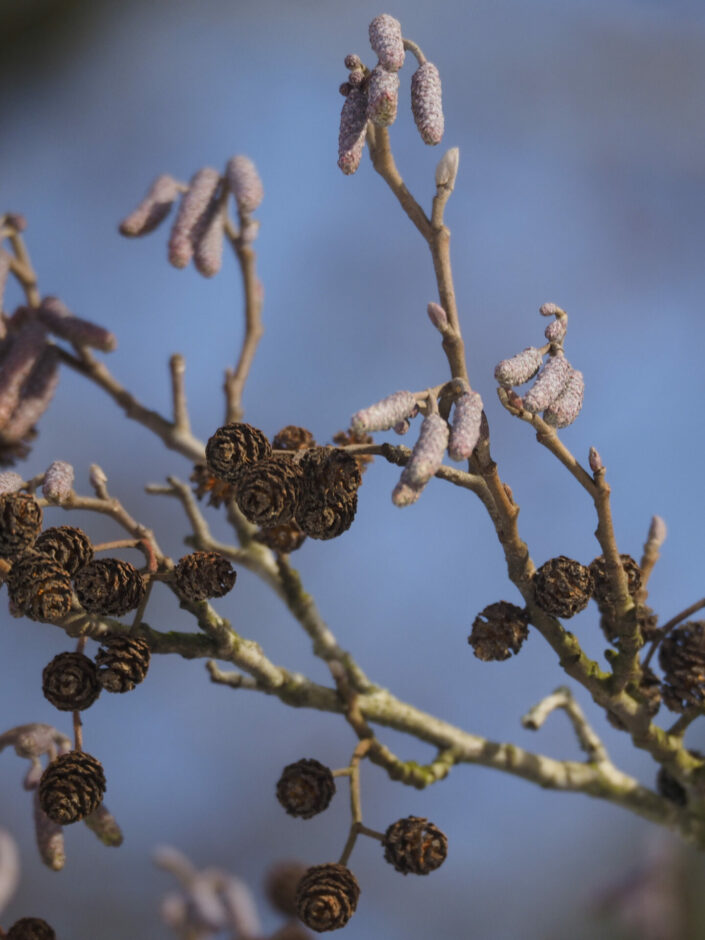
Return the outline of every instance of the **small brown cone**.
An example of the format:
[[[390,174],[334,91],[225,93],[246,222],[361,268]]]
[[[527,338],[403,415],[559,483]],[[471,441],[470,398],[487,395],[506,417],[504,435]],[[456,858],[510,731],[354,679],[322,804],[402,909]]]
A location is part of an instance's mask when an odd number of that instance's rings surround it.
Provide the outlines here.
[[[262,460],[244,469],[239,476],[236,497],[239,508],[248,521],[261,527],[268,527],[289,522],[292,518],[300,498],[303,481],[303,474],[299,465],[292,462],[291,458],[275,456]]]
[[[237,574],[226,557],[216,552],[198,551],[182,557],[174,569],[176,587],[185,599],[196,602],[211,598],[222,597],[232,589],[236,581]]]
[[[34,549],[48,556],[71,576],[93,559],[93,548],[87,535],[80,528],[66,525],[45,529],[37,538],[34,544]]]
[[[32,495],[14,492],[0,495],[0,557],[10,558],[20,554],[32,546],[41,529],[43,514],[41,508]]]
[[[205,464],[196,464],[190,478],[194,484],[193,488],[198,500],[208,495],[208,504],[217,508],[234,498],[235,490],[234,485],[213,475]]]
[[[96,665],[89,657],[79,652],[65,652],[57,655],[45,666],[42,676],[42,691],[47,700],[58,709],[64,711],[84,710],[91,706],[98,698],[101,688],[99,683]]]
[[[306,534],[317,539],[328,539],[336,537],[348,529],[353,522],[357,506],[357,491],[361,482],[360,470],[355,458],[340,449],[319,447],[306,451],[302,457],[303,483],[301,496],[296,511],[296,521]]]
[[[308,869],[298,885],[296,899],[298,916],[305,925],[317,932],[324,932],[341,928],[345,926],[356,909],[361,890],[353,873],[343,865],[335,863],[316,865]]]
[[[219,428],[206,444],[206,462],[208,467],[215,476],[230,483],[237,483],[239,474],[247,466],[271,455],[271,446],[265,435],[258,429],[246,423],[232,423]]]
[[[507,601],[500,601],[492,604],[483,609],[474,620],[471,634],[468,639],[476,657],[485,661],[502,661],[508,659],[512,653],[517,654],[528,635],[528,613]]]
[[[74,577],[73,582],[80,604],[90,613],[102,614],[112,616],[120,616],[138,607],[146,589],[146,583],[139,571],[130,563],[114,558],[106,558],[92,561],[80,569]]]
[[[336,790],[334,778],[329,768],[315,759],[302,759],[285,767],[276,786],[277,799],[289,815],[307,819],[325,810],[329,805]]]
[[[272,439],[272,448],[276,450],[298,451],[307,449],[315,446],[315,440],[312,433],[305,428],[294,425],[287,425],[278,432]]]
[[[58,621],[70,611],[73,600],[73,594],[70,577],[66,571],[41,552],[30,550],[15,561],[7,579],[9,597],[12,604],[24,615],[35,621],[51,623]]]
[[[424,875],[438,868],[444,862],[447,855],[447,838],[443,832],[425,818],[410,816],[398,820],[389,826],[385,833],[383,843],[385,860],[394,866],[396,870],[406,875],[410,873]]]
[[[600,608],[612,607],[613,601],[605,557],[601,555],[594,559],[589,566],[594,582],[593,595]],[[627,576],[628,593],[634,598],[641,585],[641,571],[636,561],[629,554],[620,554],[623,569]]]
[[[255,540],[281,554],[288,554],[299,549],[306,539],[306,536],[294,518],[290,522],[262,529],[254,535]]]
[[[44,920],[40,918],[29,917],[18,920],[11,926],[6,935],[7,940],[56,940],[56,934],[52,927]]]
[[[680,712],[690,706],[704,707],[705,703],[705,621],[689,621],[676,628],[663,639],[659,653],[659,663],[664,673],[663,700],[669,709]]]
[[[587,607],[592,593],[593,579],[589,569],[566,556],[561,555],[546,562],[535,573],[533,579],[536,604],[546,612],[556,617],[569,618]]]
[[[66,825],[83,819],[95,810],[101,803],[106,789],[106,781],[101,763],[90,755],[80,751],[71,751],[61,755],[51,762],[44,771],[39,782],[39,801],[42,808],[49,818],[61,825]]]
[[[135,686],[143,681],[148,671],[151,655],[149,644],[144,639],[124,634],[105,637],[101,642],[103,646],[96,655],[96,663],[98,667],[98,681],[106,691],[114,693],[123,693],[133,690]]]

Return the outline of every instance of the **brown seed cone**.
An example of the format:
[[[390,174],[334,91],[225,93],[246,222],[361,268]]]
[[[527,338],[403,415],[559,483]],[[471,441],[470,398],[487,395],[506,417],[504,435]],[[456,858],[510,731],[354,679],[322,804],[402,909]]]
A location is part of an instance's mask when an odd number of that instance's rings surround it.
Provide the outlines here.
[[[33,496],[28,494],[15,492],[0,495],[0,557],[10,557],[18,555],[32,546],[41,529],[43,513],[41,508]]]
[[[609,608],[614,604],[605,559],[602,555],[594,559],[589,566],[594,582],[593,595],[600,608]],[[622,566],[627,576],[629,594],[634,598],[641,585],[641,571],[636,561],[629,554],[620,554]]]
[[[351,431],[340,431],[335,433],[332,439],[334,443],[341,447],[351,444],[369,444],[374,443],[374,439],[370,434],[364,433],[355,433]],[[354,455],[360,471],[363,474],[367,468],[374,460],[374,456],[370,454]]]
[[[56,934],[52,927],[44,920],[40,918],[27,917],[29,918],[22,918],[14,923],[9,929],[6,936],[8,940],[56,940]]]
[[[149,644],[144,639],[124,634],[105,637],[101,640],[102,646],[95,657],[98,668],[98,681],[107,692],[122,693],[133,690],[135,686],[143,681],[148,671],[151,655]]]
[[[646,705],[646,710],[649,717],[654,717],[660,709],[662,699],[661,684],[658,678],[650,667],[642,667],[642,674],[640,683],[637,687],[633,682],[628,685],[626,691],[641,704]],[[606,717],[613,726],[619,730],[624,730],[625,726],[619,717],[607,711]]]
[[[659,663],[664,673],[663,700],[669,709],[680,712],[689,706],[703,706],[705,702],[705,621],[689,621],[673,630],[662,642],[659,653]]]
[[[139,571],[130,563],[114,558],[95,560],[81,568],[74,577],[73,582],[79,601],[87,612],[114,616],[120,616],[138,607],[146,589],[146,583]]]
[[[345,926],[356,909],[360,894],[360,888],[354,875],[349,869],[339,863],[328,863],[309,867],[299,883],[296,896],[297,914],[303,923],[316,932],[323,932],[338,929]]]
[[[569,618],[587,607],[592,593],[593,579],[590,570],[576,561],[561,555],[544,563],[535,573],[533,579],[536,604],[546,612],[556,617]]]
[[[306,539],[306,535],[293,518],[290,522],[262,529],[254,535],[254,539],[281,554],[288,554],[300,548]]]
[[[66,571],[41,552],[30,550],[15,561],[7,579],[9,597],[12,604],[24,615],[35,621],[51,623],[58,621],[70,611],[73,600],[73,594],[70,577]]]
[[[42,690],[46,699],[58,709],[63,711],[84,710],[91,706],[97,699],[101,690],[95,663],[81,652],[65,652],[57,655],[45,666],[42,676]]]
[[[41,776],[38,787],[39,800],[41,807],[50,819],[61,825],[66,825],[83,819],[95,810],[101,803],[106,789],[106,781],[101,763],[89,754],[79,751],[70,751],[59,756],[48,765]]]
[[[285,767],[276,785],[276,795],[278,800],[288,814],[297,817],[307,819],[327,809],[336,790],[335,782],[330,769],[315,759],[302,759]]]
[[[234,586],[237,574],[227,558],[216,552],[197,551],[181,558],[174,570],[175,582],[178,590],[187,600],[195,602],[226,595]]]
[[[336,504],[331,504],[322,499],[315,500],[311,494],[306,494],[300,505],[297,509],[296,520],[304,533],[314,539],[325,540],[337,537],[349,529],[354,519],[357,507],[357,494],[347,498],[343,497]]]
[[[196,464],[190,478],[194,485],[193,489],[199,500],[208,494],[208,504],[217,508],[234,498],[235,490],[233,485],[214,476],[204,464]]]
[[[302,468],[287,456],[281,455],[261,460],[243,470],[238,479],[236,498],[239,507],[245,517],[252,523],[262,527],[268,527],[289,522],[292,518],[300,497],[303,480]]]
[[[271,456],[271,446],[265,435],[258,429],[246,423],[234,423],[220,427],[206,444],[206,462],[209,469],[216,477],[236,484],[240,473],[246,466]]]
[[[93,548],[89,539],[85,532],[79,528],[66,525],[46,529],[38,536],[34,545],[34,549],[48,556],[71,576],[93,559]]]
[[[307,429],[294,425],[287,425],[278,432],[272,439],[272,447],[276,450],[281,450],[298,451],[307,449],[315,446],[315,440],[312,433]]]
[[[468,642],[473,648],[475,656],[484,661],[502,661],[508,659],[512,653],[517,654],[528,635],[528,613],[507,601],[500,601],[492,604],[483,609],[474,620]]]
[[[398,820],[389,826],[385,833],[383,843],[385,860],[394,866],[396,870],[406,875],[410,873],[424,875],[440,867],[447,855],[448,840],[444,833],[425,818],[409,816]]]
[[[339,448],[327,447],[316,447],[308,450],[303,454],[300,463],[304,476],[305,489],[314,491],[335,502],[343,495],[351,496],[356,493],[361,484],[361,474],[355,458]]]
[[[296,890],[301,879],[306,872],[308,866],[301,862],[292,860],[280,862],[272,867],[267,874],[265,884],[265,892],[270,902],[275,909],[287,916],[296,916]]]

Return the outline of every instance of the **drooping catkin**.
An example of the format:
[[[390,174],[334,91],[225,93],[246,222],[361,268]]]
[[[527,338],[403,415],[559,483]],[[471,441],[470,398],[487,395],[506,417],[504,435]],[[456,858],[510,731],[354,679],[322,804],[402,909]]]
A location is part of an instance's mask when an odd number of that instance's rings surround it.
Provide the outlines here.
[[[524,398],[524,408],[533,413],[541,412],[554,402],[562,392],[573,368],[561,353],[548,359],[533,385]]]
[[[367,129],[367,95],[358,88],[352,87],[345,100],[341,112],[339,132],[338,153],[338,165],[344,174],[349,175],[355,173],[359,166],[365,142]]]
[[[494,373],[495,378],[502,387],[509,388],[520,385],[530,380],[538,371],[543,360],[543,355],[540,349],[533,347],[528,347],[520,353],[508,359],[501,361],[496,367]]]
[[[204,223],[203,227],[194,240],[194,264],[199,273],[205,277],[212,277],[220,271],[222,262],[225,220],[225,207],[221,199],[211,205],[208,219]]]
[[[17,492],[24,484],[23,478],[17,473],[13,471],[5,471],[0,473],[0,495],[10,493]]]
[[[425,62],[417,68],[412,77],[411,88],[411,104],[413,116],[417,127],[424,142],[429,145],[437,145],[441,141],[444,130],[444,118],[442,106],[442,92],[440,75],[436,66],[430,62]]]
[[[39,800],[38,790],[34,788],[33,797],[33,811],[35,830],[35,837],[38,850],[43,863],[53,871],[60,871],[64,866],[66,858],[64,845],[63,826],[49,818],[40,805]]]
[[[401,421],[416,414],[417,410],[416,398],[410,391],[398,391],[365,409],[360,410],[352,416],[350,426],[352,431],[357,433],[386,430],[391,428]]]
[[[403,40],[400,22],[389,14],[381,14],[373,19],[369,26],[369,37],[371,48],[377,55],[381,66],[388,71],[397,72],[404,64],[405,53],[403,45]]]
[[[149,233],[156,229],[169,213],[174,202],[178,196],[182,185],[168,173],[159,176],[154,180],[142,202],[119,224],[119,232],[126,237],[138,237]]]
[[[44,327],[30,320],[22,326],[19,332],[11,338],[10,345],[0,367],[0,429],[4,426],[19,403],[21,389],[39,358],[46,342],[46,333]]]
[[[111,332],[98,325],[75,316],[63,302],[56,297],[51,296],[44,298],[38,309],[37,314],[41,322],[53,333],[77,346],[88,346],[106,352],[113,351],[118,344],[115,335]]]
[[[563,390],[555,400],[544,410],[543,419],[547,424],[560,428],[566,427],[575,421],[579,414],[583,404],[584,388],[584,380],[582,372],[571,368],[570,372]]]
[[[193,257],[194,239],[208,215],[212,200],[216,193],[220,182],[220,175],[216,169],[205,167],[197,171],[191,179],[188,190],[182,199],[171,233],[169,243],[169,262],[177,268],[185,268]]]
[[[43,495],[50,503],[60,505],[68,501],[72,495],[74,478],[74,469],[72,465],[63,461],[53,461],[45,472],[42,488]]]
[[[454,406],[453,417],[448,446],[448,451],[450,458],[457,461],[469,459],[479,440],[480,436],[483,407],[482,399],[479,393],[471,390],[457,398]]]
[[[243,155],[236,155],[229,160],[226,169],[226,178],[228,187],[235,199],[239,212],[244,215],[253,213],[262,202],[264,193],[261,179],[254,163],[251,159]]]
[[[405,484],[413,489],[422,489],[441,466],[448,442],[449,434],[448,426],[445,420],[437,413],[433,413],[426,416],[423,420],[418,438],[408,462],[402,472],[400,483]]]
[[[21,440],[33,427],[49,406],[59,382],[59,352],[53,344],[45,347],[21,388],[18,405],[0,431],[0,441],[13,442]]]
[[[399,79],[397,73],[386,70],[379,64],[373,70],[370,76],[367,92],[368,97],[367,112],[367,118],[379,126],[390,126],[396,118],[398,102]]]

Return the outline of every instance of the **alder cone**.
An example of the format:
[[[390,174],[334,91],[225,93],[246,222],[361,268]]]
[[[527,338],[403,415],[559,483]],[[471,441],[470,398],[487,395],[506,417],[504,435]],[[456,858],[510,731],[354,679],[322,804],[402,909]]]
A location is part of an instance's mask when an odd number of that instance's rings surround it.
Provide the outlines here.
[[[512,653],[517,654],[528,635],[528,612],[506,601],[499,601],[484,608],[474,620],[468,642],[473,648],[475,656],[484,661],[502,661],[508,659]]]
[[[42,510],[35,498],[29,494],[13,492],[0,495],[0,557],[10,558],[19,554],[32,546],[41,529],[43,515]]]
[[[81,568],[74,577],[73,583],[80,603],[87,612],[112,616],[120,616],[138,607],[144,595],[146,588],[145,580],[137,569],[129,563],[115,558],[95,560]]]
[[[146,640],[124,634],[120,634],[103,638],[101,647],[96,656],[96,663],[99,668],[97,675],[98,682],[106,691],[114,693],[123,693],[133,690],[135,686],[143,681],[147,673],[151,657],[151,650]]]
[[[216,552],[197,551],[181,558],[174,570],[175,582],[178,590],[187,600],[195,602],[226,595],[234,586],[237,575],[230,562],[226,557]]]
[[[81,820],[92,813],[102,802],[106,787],[105,777],[101,763],[89,754],[79,751],[71,751],[61,755],[51,762],[44,771],[39,781],[38,792],[40,806],[50,819],[60,825],[67,825]]]
[[[315,499],[309,494],[302,501],[302,505],[297,509],[296,520],[304,533],[312,538],[320,540],[326,540],[337,537],[342,534],[350,528],[354,519],[357,507],[357,494],[347,498],[342,498],[335,503],[327,502],[323,499]]]
[[[678,627],[663,639],[659,653],[659,662],[664,673],[663,700],[670,710],[680,712],[690,706],[702,707],[705,703],[705,621],[690,621]]]
[[[254,539],[280,554],[288,554],[299,549],[306,539],[306,535],[295,520],[278,525],[264,528],[254,535]]]
[[[593,580],[590,569],[565,556],[561,555],[549,560],[536,571],[533,578],[535,601],[541,609],[556,617],[569,618],[587,607],[593,590]]]
[[[101,690],[95,663],[81,652],[65,652],[57,655],[45,666],[42,676],[42,690],[46,699],[58,709],[63,711],[84,710],[91,706],[97,699]]]
[[[245,517],[252,523],[262,527],[268,527],[289,522],[292,519],[301,494],[303,474],[299,465],[292,462],[290,458],[273,456],[253,464],[242,471],[238,479],[236,498],[239,507]]]
[[[28,917],[30,918],[22,918],[14,923],[9,929],[6,935],[7,940],[56,940],[56,934],[52,927],[44,920],[40,918]]]
[[[83,530],[72,526],[65,525],[45,529],[37,538],[34,544],[34,549],[41,552],[50,558],[71,576],[75,575],[79,569],[92,561],[94,552],[89,538]]]
[[[235,490],[233,485],[213,475],[205,464],[196,464],[190,478],[194,485],[193,489],[198,499],[208,496],[208,504],[217,508],[234,497]]]
[[[304,924],[316,932],[324,932],[341,928],[345,926],[356,909],[361,890],[353,873],[343,865],[336,863],[328,863],[310,867],[306,872],[299,883],[296,896],[297,912],[299,917]]]
[[[25,616],[35,621],[51,623],[58,621],[70,611],[73,600],[73,592],[70,577],[66,571],[41,552],[30,550],[14,561],[7,579],[9,598],[13,605]]]
[[[322,540],[336,537],[349,529],[354,519],[357,506],[357,490],[361,483],[360,467],[354,457],[339,449],[318,447],[304,452],[300,463],[303,473],[302,493],[296,512],[296,520],[304,533],[314,538]]]
[[[315,759],[302,759],[285,767],[276,786],[276,795],[278,800],[288,814],[297,817],[307,819],[325,810],[329,805],[336,790],[334,778],[330,769]]]
[[[447,855],[448,840],[444,833],[425,818],[409,816],[398,820],[389,826],[385,833],[383,843],[385,860],[394,866],[396,870],[404,874],[425,875],[438,868],[444,862]]]
[[[600,608],[611,607],[614,600],[611,589],[606,563],[603,555],[594,559],[589,566],[594,582],[593,595]],[[627,585],[629,594],[634,598],[641,585],[641,569],[635,560],[628,554],[620,554],[623,569],[627,576]]]
[[[299,451],[307,449],[315,446],[315,440],[312,433],[308,430],[302,427],[294,425],[287,425],[278,432],[272,439],[272,447],[276,450]]]
[[[246,423],[234,423],[219,427],[206,444],[206,462],[209,469],[218,477],[231,483],[237,483],[240,472],[251,464],[271,456],[271,446],[265,435],[258,429]]]

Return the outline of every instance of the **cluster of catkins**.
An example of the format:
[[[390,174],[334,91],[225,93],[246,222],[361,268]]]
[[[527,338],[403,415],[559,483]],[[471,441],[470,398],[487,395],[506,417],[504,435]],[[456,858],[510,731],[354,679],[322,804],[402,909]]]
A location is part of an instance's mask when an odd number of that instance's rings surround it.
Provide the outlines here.
[[[368,122],[380,127],[387,127],[393,123],[397,115],[399,82],[398,73],[405,61],[405,45],[399,21],[387,13],[374,18],[369,27],[369,37],[371,48],[378,58],[378,64],[370,71],[357,54],[349,54],[345,59],[345,66],[349,71],[348,80],[339,87],[345,98],[339,127],[338,165],[344,174],[353,174],[358,168],[366,140]],[[411,79],[411,108],[416,125],[425,144],[434,145],[441,141],[444,129],[440,76],[437,67],[426,60],[416,45],[408,44],[420,62]]]
[[[297,915],[305,925],[319,933],[344,927],[355,911],[361,890],[354,875],[344,864],[326,863],[310,867],[303,872],[296,886],[295,901]],[[425,818],[409,816],[398,820],[388,827],[382,838],[385,860],[402,874],[425,875],[441,866],[447,856],[447,838],[443,832]],[[276,797],[288,814],[303,819],[309,819],[327,809],[336,790],[333,773],[327,766],[312,758],[306,758],[286,766],[276,785]]]
[[[292,425],[284,428],[270,442],[262,431],[246,423],[232,423],[219,428],[208,441],[206,447],[207,470],[218,480],[229,485],[239,508],[247,520],[260,527],[260,541],[279,551],[290,551],[299,546],[305,536],[322,540],[335,538],[351,527],[357,507],[357,491],[361,483],[361,473],[358,461],[339,447],[318,447],[309,431]]]
[[[229,194],[234,197],[240,221],[239,232],[232,235],[242,244],[252,242],[256,237],[259,225],[251,216],[263,199],[263,187],[254,163],[247,156],[236,155],[228,161],[223,175],[209,166],[198,170],[187,185],[166,174],[157,177],[136,209],[122,221],[118,230],[126,237],[138,237],[154,231],[167,216],[177,199],[181,199],[169,238],[168,255],[170,263],[177,268],[185,268],[192,260],[199,273],[206,277],[213,277],[221,269],[224,237],[227,228],[232,225],[228,217],[227,206]]]
[[[513,357],[500,362],[495,369],[495,378],[504,389],[512,389],[527,382],[538,374],[537,378],[527,393],[520,397],[513,391],[509,399],[510,404],[533,413],[543,412],[543,419],[549,425],[560,428],[570,425],[577,417],[582,407],[584,390],[583,374],[572,367],[564,355],[563,344],[567,328],[567,314],[553,303],[546,303],[539,308],[542,316],[555,316],[554,320],[546,327],[545,334],[548,343],[543,348],[529,347]],[[549,357],[542,368],[543,358],[548,351]]]

